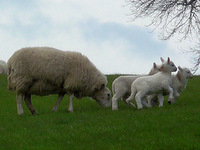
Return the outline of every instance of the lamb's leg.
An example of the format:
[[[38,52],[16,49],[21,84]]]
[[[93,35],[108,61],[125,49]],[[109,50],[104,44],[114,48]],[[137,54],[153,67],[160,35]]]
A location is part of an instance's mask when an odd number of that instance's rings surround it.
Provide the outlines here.
[[[152,95],[148,95],[147,98],[148,103],[150,107],[155,106],[159,105],[158,104],[158,102],[157,95],[153,94]]]
[[[178,98],[180,95],[177,91],[176,89],[174,92],[174,97],[172,101],[171,99],[171,103],[175,103]]]
[[[118,110],[118,103],[119,97],[117,97],[117,94],[115,94],[112,99],[112,110]]]
[[[142,97],[140,92],[136,94],[135,98],[138,108],[139,109],[143,108],[141,100],[142,98],[140,97]]]
[[[117,91],[112,98],[112,110],[118,110],[118,105],[120,98],[121,98],[126,94],[122,91],[124,90],[120,91]]]
[[[164,87],[165,90],[169,92],[168,104],[169,103],[170,105],[172,100],[173,102],[174,95],[173,97],[174,92],[172,88],[168,85],[169,86]]]
[[[130,104],[133,100],[134,98],[134,94],[133,93],[129,96],[130,97],[126,99],[126,103]]]
[[[150,108],[152,106],[147,103],[147,98],[146,97],[142,99],[142,104],[146,107]]]
[[[122,97],[122,101],[126,104],[129,104],[131,106],[136,108],[136,107],[132,102],[128,103],[126,101],[127,97]]]
[[[16,97],[17,107],[17,111],[18,115],[23,115],[24,114],[23,105],[22,107],[23,96],[24,95],[20,94],[17,93]]]
[[[70,112],[74,112],[73,105],[73,100],[74,94],[72,93],[67,95],[69,95],[69,106],[68,111]]]
[[[30,94],[26,94],[24,99],[27,106],[31,112],[32,116],[33,115],[37,114],[37,112],[33,106],[31,100],[31,95]]]
[[[58,107],[64,96],[64,94],[60,94],[59,93],[58,98],[54,107],[53,106],[52,112],[57,112],[58,108]]]
[[[159,107],[162,107],[163,105],[164,100],[164,96],[162,94],[158,94],[157,96],[159,101]]]

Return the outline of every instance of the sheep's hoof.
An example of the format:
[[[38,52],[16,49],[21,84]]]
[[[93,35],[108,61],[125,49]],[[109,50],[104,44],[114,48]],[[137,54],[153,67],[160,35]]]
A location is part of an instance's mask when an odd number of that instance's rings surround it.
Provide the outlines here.
[[[58,109],[54,108],[53,107],[52,112],[57,112],[57,110]]]
[[[38,115],[38,112],[36,110],[32,110],[31,113],[33,115]]]
[[[69,113],[73,113],[75,111],[73,110],[68,110]]]
[[[19,116],[23,116],[24,115],[24,111],[23,113],[18,113]]]
[[[114,111],[119,109],[116,107],[112,107],[113,112]]]
[[[131,102],[127,103],[132,107],[136,108],[136,106]]]

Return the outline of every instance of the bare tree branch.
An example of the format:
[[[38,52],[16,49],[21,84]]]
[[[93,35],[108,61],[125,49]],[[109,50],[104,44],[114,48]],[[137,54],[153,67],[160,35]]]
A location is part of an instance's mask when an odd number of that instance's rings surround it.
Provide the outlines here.
[[[160,37],[165,40],[170,39],[173,35],[177,34],[181,34],[182,35],[182,39],[186,39],[189,36],[193,37],[192,36],[200,33],[200,0],[138,0],[127,0],[127,2],[130,7],[131,11],[131,15],[132,15],[134,20],[138,18],[152,17],[152,22],[148,25],[152,26],[152,24],[156,28],[160,27],[162,29],[160,33]]]
[[[126,0],[128,6],[130,6],[131,14],[132,17],[133,15],[133,22],[135,19],[148,17],[151,18],[151,23],[147,25],[149,26],[153,26],[155,31],[155,29],[160,29],[159,36],[159,37],[164,40],[168,40],[169,39],[176,34],[181,35],[180,41],[181,39],[181,41],[187,38],[195,37],[199,42],[196,47],[191,49],[191,51],[194,55],[194,65],[195,63],[193,70],[195,72],[199,69],[200,63],[200,0]]]

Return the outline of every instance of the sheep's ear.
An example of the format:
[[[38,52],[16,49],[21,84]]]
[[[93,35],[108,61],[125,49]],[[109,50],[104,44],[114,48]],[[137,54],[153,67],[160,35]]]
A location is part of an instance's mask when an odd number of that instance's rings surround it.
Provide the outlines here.
[[[155,70],[157,67],[156,63],[154,61],[153,66]]]
[[[168,65],[170,62],[170,58],[168,56]]]
[[[165,68],[163,64],[158,70],[161,71],[163,71]]]
[[[105,88],[105,84],[102,84],[100,88],[100,90],[104,89]]]
[[[166,61],[161,57],[160,56],[161,62],[162,62]]]
[[[181,71],[183,71],[183,68],[179,66],[178,65],[178,69]]]

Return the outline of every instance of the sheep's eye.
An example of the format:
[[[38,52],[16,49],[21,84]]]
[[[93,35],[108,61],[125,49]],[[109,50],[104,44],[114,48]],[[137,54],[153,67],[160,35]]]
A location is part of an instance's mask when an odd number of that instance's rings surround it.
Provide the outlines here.
[[[171,65],[174,66],[174,64]]]

